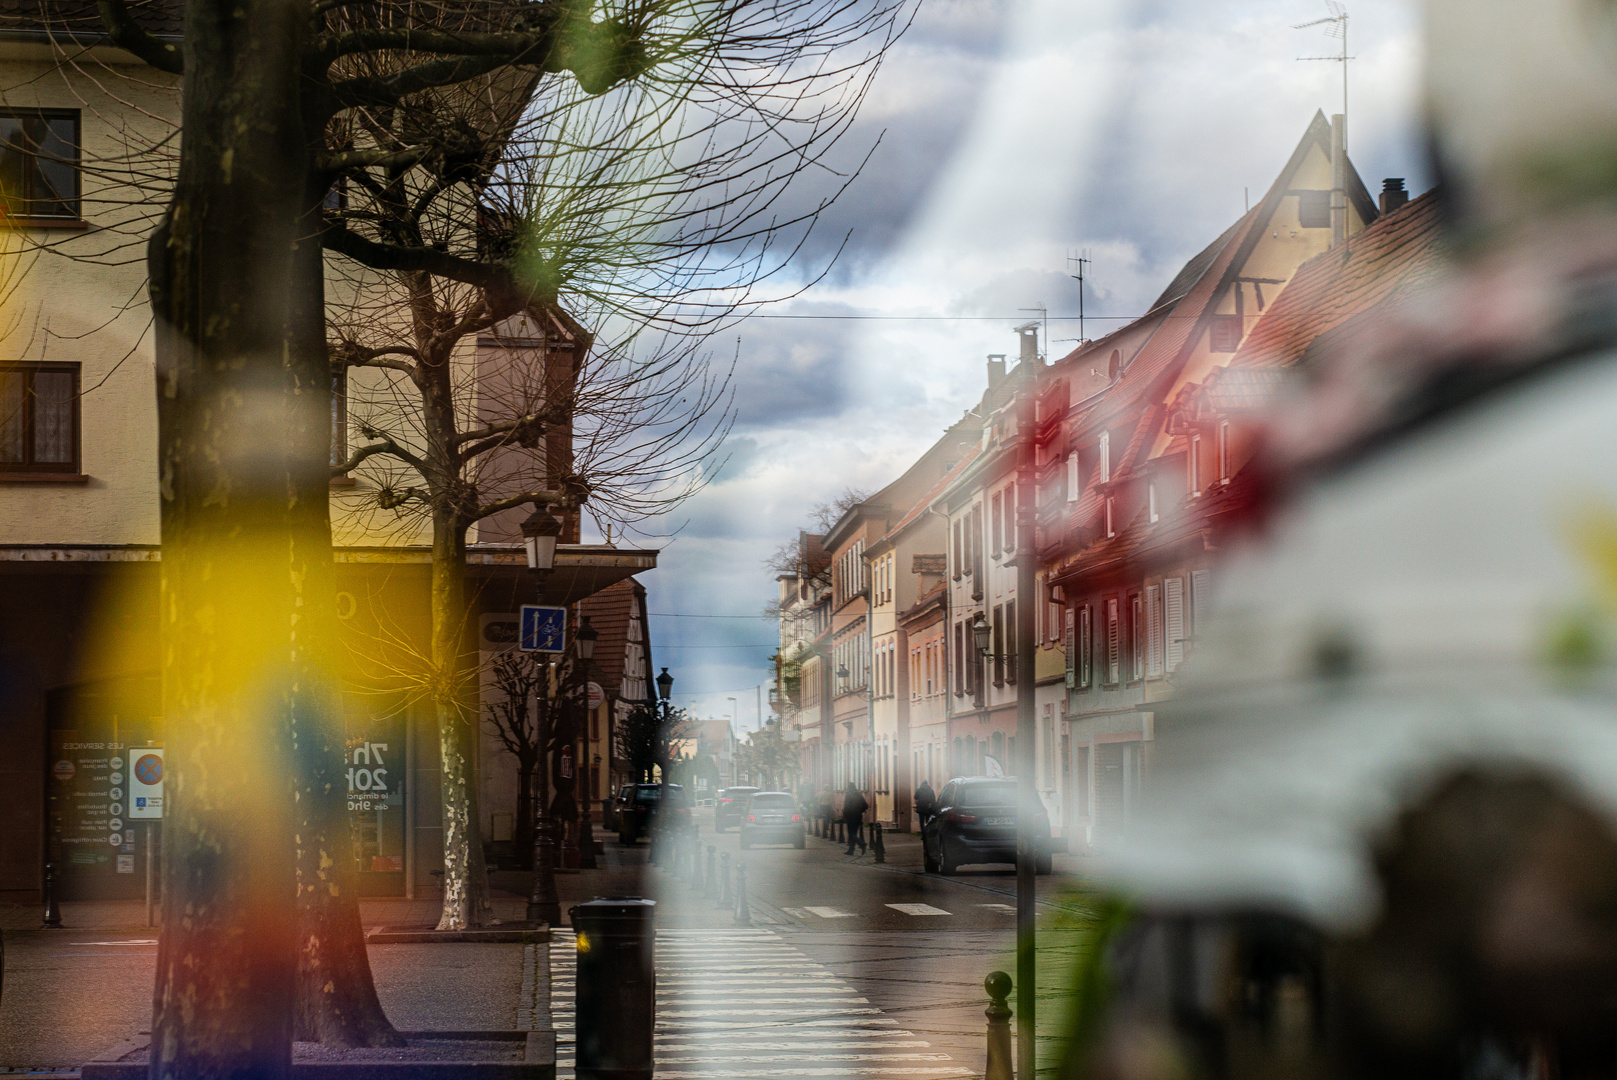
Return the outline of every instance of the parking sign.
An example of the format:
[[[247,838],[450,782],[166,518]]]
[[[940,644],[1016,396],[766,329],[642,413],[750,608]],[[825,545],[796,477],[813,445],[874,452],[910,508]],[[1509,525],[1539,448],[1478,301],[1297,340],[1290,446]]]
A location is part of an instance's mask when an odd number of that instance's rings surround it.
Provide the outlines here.
[[[132,748],[128,751],[129,775],[127,817],[134,819],[159,819],[163,818],[164,786],[164,752],[161,747]]]
[[[520,650],[559,654],[565,651],[566,608],[536,605],[523,605],[520,610],[521,619]]]

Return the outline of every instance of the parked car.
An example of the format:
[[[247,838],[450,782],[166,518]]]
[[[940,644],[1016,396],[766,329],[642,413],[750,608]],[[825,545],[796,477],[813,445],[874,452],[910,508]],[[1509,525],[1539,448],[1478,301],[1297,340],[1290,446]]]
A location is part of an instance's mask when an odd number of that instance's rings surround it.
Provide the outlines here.
[[[714,812],[714,827],[716,832],[722,833],[732,826],[740,823],[744,807],[748,798],[758,792],[759,788],[748,786],[735,786],[719,790]]]
[[[747,849],[755,844],[788,843],[801,850],[806,846],[803,818],[792,795],[784,792],[757,792],[746,800],[740,824],[740,848]]]
[[[689,826],[691,812],[682,787],[676,784],[638,783],[623,786],[616,800],[615,813],[620,844],[633,845],[642,836],[649,836],[654,827],[659,828],[671,822],[676,830]]]
[[[924,869],[951,876],[961,864],[1016,863],[1017,806],[1017,780],[1005,778],[973,777],[951,779],[938,795],[936,816],[929,821],[922,833]],[[1035,872],[1046,875],[1052,868],[1049,818],[1041,803],[1034,828],[1039,847]]]

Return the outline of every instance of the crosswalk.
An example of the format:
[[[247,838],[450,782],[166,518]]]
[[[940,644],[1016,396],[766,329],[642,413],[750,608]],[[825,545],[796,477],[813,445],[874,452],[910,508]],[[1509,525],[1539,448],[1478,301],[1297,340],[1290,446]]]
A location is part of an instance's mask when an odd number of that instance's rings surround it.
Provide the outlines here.
[[[818,920],[855,919],[869,917],[857,912],[852,912],[829,906],[782,907],[781,911],[802,923],[813,923]],[[924,918],[955,915],[954,912],[924,903],[885,903],[883,907],[911,917]],[[977,909],[996,913],[1014,915],[1016,910],[1013,906],[1001,903],[977,903],[969,906]]]
[[[657,939],[655,1066],[659,1080],[796,1078],[834,1080],[869,1077],[899,1080],[954,1080],[975,1074],[887,1016],[844,980],[767,929],[661,930]],[[557,1036],[557,1076],[563,1080],[574,1078],[574,997],[576,985],[576,946],[572,931],[555,930],[550,945],[551,1013]]]

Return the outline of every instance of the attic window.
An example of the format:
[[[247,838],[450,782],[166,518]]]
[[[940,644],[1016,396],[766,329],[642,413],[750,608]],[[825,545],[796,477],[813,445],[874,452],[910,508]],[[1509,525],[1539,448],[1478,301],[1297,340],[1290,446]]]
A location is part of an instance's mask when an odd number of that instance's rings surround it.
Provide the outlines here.
[[[1305,228],[1331,228],[1331,190],[1305,190],[1298,192],[1299,202],[1299,225]]]
[[[1209,338],[1209,347],[1212,352],[1225,353],[1235,352],[1239,348],[1243,334],[1243,318],[1239,315],[1213,315]]]

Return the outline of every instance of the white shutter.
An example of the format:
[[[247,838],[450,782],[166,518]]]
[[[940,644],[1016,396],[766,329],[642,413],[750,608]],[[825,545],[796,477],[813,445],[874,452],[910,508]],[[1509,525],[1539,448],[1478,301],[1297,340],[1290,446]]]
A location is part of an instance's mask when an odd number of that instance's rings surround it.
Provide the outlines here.
[[[1161,592],[1161,585],[1148,585],[1146,589],[1147,673],[1149,677],[1159,677],[1163,672],[1163,638]]]
[[[1200,637],[1204,623],[1204,611],[1209,599],[1210,571],[1206,569],[1194,570],[1191,575],[1191,638]]]
[[[1079,464],[1078,453],[1074,450],[1069,453],[1067,460],[1066,501],[1071,502],[1077,501],[1080,495],[1079,486]]]
[[[1183,586],[1183,578],[1171,577],[1164,580],[1166,653],[1165,670],[1170,673],[1175,671],[1183,659],[1185,630]]]
[[[1120,648],[1120,624],[1118,599],[1108,599],[1106,609],[1107,624],[1106,628],[1107,638],[1107,667],[1104,681],[1111,685],[1119,682]]]
[[[1070,689],[1075,687],[1077,680],[1077,661],[1075,637],[1075,611],[1068,607],[1065,611],[1065,636],[1064,640],[1066,673],[1066,686]]]

